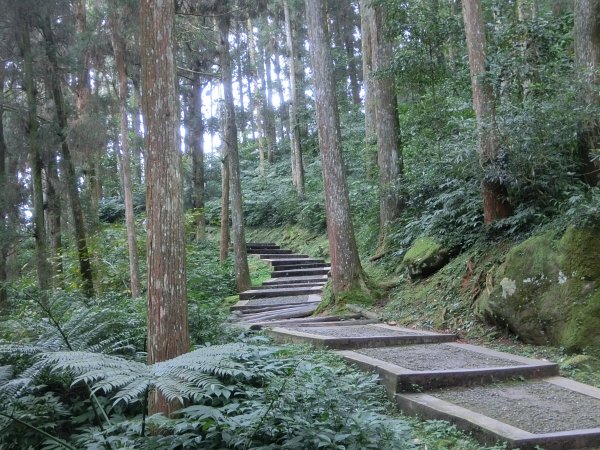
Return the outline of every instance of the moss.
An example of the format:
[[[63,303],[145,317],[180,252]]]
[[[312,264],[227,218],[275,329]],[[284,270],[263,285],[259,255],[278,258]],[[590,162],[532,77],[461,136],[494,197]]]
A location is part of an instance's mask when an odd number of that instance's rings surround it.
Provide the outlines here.
[[[507,326],[526,342],[561,346],[570,351],[580,351],[586,349],[595,352],[600,352],[600,292],[597,287],[600,277],[600,262],[597,257],[600,252],[600,234],[595,230],[570,227],[561,235],[554,231],[530,238],[509,251],[503,264],[493,272],[490,285],[478,302],[478,308],[482,315],[493,322]]]
[[[448,261],[448,253],[441,245],[431,238],[427,237],[423,237],[416,240],[412,246],[407,252],[403,258],[402,265],[408,268],[409,274],[412,278],[416,278],[430,275],[445,265]]]

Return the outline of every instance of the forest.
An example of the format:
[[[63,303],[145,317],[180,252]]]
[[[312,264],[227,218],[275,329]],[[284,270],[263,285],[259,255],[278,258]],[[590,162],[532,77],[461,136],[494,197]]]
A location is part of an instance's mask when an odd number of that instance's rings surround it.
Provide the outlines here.
[[[377,376],[345,364],[339,355],[305,345],[276,344],[266,333],[235,325],[229,311],[243,292],[261,285],[271,274],[271,266],[248,250],[251,242],[273,242],[327,261],[331,273],[315,315],[342,315],[352,311],[380,318],[388,325],[455,334],[462,341],[557,363],[562,376],[600,388],[600,4],[599,0],[0,0],[0,369],[0,449],[418,449],[502,450],[507,444],[481,441],[442,420],[422,420],[402,414],[386,396]]]

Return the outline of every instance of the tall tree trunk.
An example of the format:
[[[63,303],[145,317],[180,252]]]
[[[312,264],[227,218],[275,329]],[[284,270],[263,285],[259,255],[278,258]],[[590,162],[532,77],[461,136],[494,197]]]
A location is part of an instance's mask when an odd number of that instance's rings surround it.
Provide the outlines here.
[[[192,124],[190,128],[191,137],[190,142],[190,150],[192,154],[192,205],[194,209],[194,218],[196,226],[196,239],[205,239],[204,197],[204,150],[203,146],[204,128],[202,113],[202,97],[203,83],[198,76],[193,82],[192,87],[192,99],[190,107],[190,112]]]
[[[289,110],[288,105],[284,98],[284,94],[281,65],[279,59],[280,53],[275,38],[271,38],[271,52],[274,56],[273,61],[273,69],[276,81],[276,87],[279,99],[279,120],[277,122],[278,133],[281,141],[285,140],[289,135],[289,130],[285,130],[286,126],[284,122],[289,119]]]
[[[480,0],[462,0],[463,11],[469,60],[473,98],[473,105],[479,127],[479,159],[484,172],[482,186],[484,222],[487,225],[499,219],[509,217],[513,211],[508,199],[506,186],[497,181],[490,179],[489,171],[499,171],[498,162],[498,137],[492,86],[486,78],[485,33],[483,17]]]
[[[229,161],[229,157],[225,143],[222,143],[221,152],[221,209],[220,220],[221,224],[220,233],[220,262],[225,263],[228,256],[229,242],[230,238],[229,229],[229,223],[230,219],[229,210],[229,202],[230,194],[229,190],[230,182]],[[221,123],[225,123],[223,119]]]
[[[158,0],[140,0],[142,87],[142,106],[145,129],[145,146],[147,154],[146,179],[148,223],[147,253],[148,263],[148,326],[147,347],[149,364],[170,359],[190,351],[187,309],[186,269],[182,173],[178,134],[179,116],[176,75],[174,21],[174,2]],[[149,414],[160,413],[168,415],[180,406],[179,402],[168,402],[163,396],[154,391],[149,398]]]
[[[364,100],[365,118],[365,131],[366,141],[369,145],[375,143],[376,137],[375,122],[376,124],[375,113],[374,84],[373,74],[372,47],[372,34],[371,25],[374,21],[373,15],[374,13],[373,9],[370,5],[371,0],[360,0],[361,24],[362,67],[363,71],[363,87],[365,94]]]
[[[58,63],[56,55],[56,46],[51,25],[50,17],[46,17],[42,26],[46,45],[46,55],[49,61],[49,69],[52,88],[52,96],[54,101],[59,129],[58,133],[61,143],[61,161],[62,169],[69,196],[71,211],[73,218],[75,236],[78,254],[80,274],[82,279],[82,288],[86,297],[92,297],[94,293],[92,269],[87,244],[85,225],[79,194],[76,175],[69,147],[67,142],[66,135],[68,125],[60,77],[58,73]]]
[[[264,114],[266,121],[266,129],[268,149],[267,159],[269,163],[273,163],[276,150],[276,130],[273,107],[272,96],[273,89],[271,71],[271,58],[268,50],[270,46],[264,46],[265,76],[266,83],[265,108]]]
[[[7,264],[6,264],[8,249],[8,244],[10,240],[8,236],[7,209],[7,198],[6,194],[8,185],[7,180],[6,167],[7,149],[5,141],[3,122],[4,108],[0,102],[0,192],[4,193],[0,198],[0,314],[5,308],[7,297],[6,283],[7,281]],[[4,94],[4,65],[0,63],[0,99]]]
[[[384,73],[393,57],[393,50],[391,44],[383,32],[385,25],[384,12],[382,7],[376,5],[373,12],[368,15],[374,20],[370,26],[373,68],[377,75],[373,83],[375,93],[376,113],[376,131],[378,151],[379,184],[380,225],[378,241],[378,253],[383,253],[385,249],[386,239],[390,226],[399,216],[403,207],[398,185],[402,172],[402,156],[400,146],[400,135],[394,77]]]
[[[258,61],[256,51],[252,20],[249,18],[247,22],[248,36],[248,49],[252,78],[256,79],[253,101],[254,110],[258,127],[259,172],[264,175],[265,170],[265,144],[267,140],[266,135],[266,123],[264,115],[264,69],[261,62]]]
[[[47,220],[50,240],[50,244],[52,251],[52,265],[54,274],[61,284],[63,280],[62,240],[61,207],[58,169],[56,155],[52,151],[47,160],[46,169]]]
[[[143,138],[140,117],[141,109],[140,100],[140,87],[139,82],[135,76],[132,80],[133,85],[132,96],[132,124],[135,138],[133,147],[132,148],[132,154],[134,169],[133,175],[134,175],[133,181],[138,185],[142,185],[143,177],[142,150],[143,142]]]
[[[240,113],[237,118],[238,119],[240,138],[241,143],[245,142],[246,132],[246,123],[247,125],[244,101],[243,82],[243,77],[242,50],[244,46],[242,42],[242,33],[239,25],[236,29],[236,53],[235,51],[236,59],[237,74],[238,88],[238,92]]]
[[[46,292],[50,287],[51,269],[47,255],[47,247],[46,228],[44,212],[43,184],[42,175],[42,158],[37,113],[37,91],[33,71],[33,59],[30,36],[31,26],[28,15],[29,11],[24,11],[24,6],[19,11],[22,22],[20,48],[24,62],[24,87],[27,99],[27,120],[26,124],[27,140],[29,145],[30,155],[34,234],[36,253],[36,261],[38,284],[43,296],[42,300],[46,301]]]
[[[136,232],[133,202],[131,161],[129,145],[129,132],[127,110],[128,84],[125,61],[125,41],[119,30],[124,30],[124,24],[118,18],[118,11],[113,10],[111,16],[111,38],[117,74],[120,116],[120,157],[123,185],[128,248],[131,296],[136,299],[141,293],[140,287]]]
[[[600,87],[600,76],[598,72],[600,68],[600,1],[596,0],[575,0],[574,18],[575,54],[578,71],[581,75],[581,81],[583,85],[582,94],[583,106],[588,107],[600,107],[600,96],[598,88]],[[591,160],[591,151],[600,145],[600,120],[595,115],[585,123],[581,123],[578,135],[578,149],[582,164],[582,177],[590,184],[595,184],[598,179],[598,164]]]
[[[296,74],[296,54],[293,37],[290,12],[289,4],[289,0],[284,0],[284,10],[286,39],[288,54],[289,80],[290,88],[290,100],[289,111],[290,133],[291,159],[292,180],[299,198],[304,197],[304,171],[302,157],[302,152],[298,119],[298,104]]]
[[[235,112],[233,95],[231,62],[229,52],[229,18],[226,14],[216,18],[219,31],[219,58],[223,84],[225,116],[223,134],[223,144],[226,150],[230,178],[229,182],[231,199],[232,235],[234,258],[234,267],[236,275],[236,284],[239,292],[249,289],[251,285],[248,265],[244,225],[243,208],[237,139],[237,129],[235,119]]]
[[[307,25],[309,34],[311,65],[314,78],[314,84],[318,131],[324,183],[325,204],[334,296],[338,297],[345,292],[362,287],[365,276],[359,259],[350,212],[349,198],[344,169],[341,147],[341,135],[331,56],[329,46],[329,39],[326,33],[327,27],[324,3],[319,0],[306,0]]]

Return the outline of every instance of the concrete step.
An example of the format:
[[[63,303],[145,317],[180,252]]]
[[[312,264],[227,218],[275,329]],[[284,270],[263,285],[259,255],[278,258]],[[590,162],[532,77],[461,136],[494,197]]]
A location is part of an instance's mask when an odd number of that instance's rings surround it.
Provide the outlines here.
[[[269,261],[273,267],[277,266],[295,264],[318,263],[325,263],[324,259],[304,258],[283,258],[270,260]]]
[[[247,300],[265,298],[280,297],[304,295],[319,294],[322,292],[322,286],[312,286],[308,285],[306,286],[296,287],[260,289],[254,289],[242,292],[239,295],[240,300]]]
[[[328,275],[330,272],[330,267],[324,267],[320,268],[291,269],[279,271],[275,271],[271,273],[272,278],[290,277],[307,276]]]
[[[290,270],[299,269],[316,268],[329,267],[329,264],[324,262],[314,262],[310,263],[297,263],[282,265],[278,265],[274,266],[274,271]]]
[[[230,308],[231,311],[240,312],[247,312],[270,308],[284,307],[288,307],[292,305],[312,303],[319,303],[321,299],[321,295],[298,295],[296,296],[275,297],[247,300],[241,300],[231,307]]]
[[[278,342],[310,344],[318,348],[327,348],[341,350],[375,347],[383,347],[407,345],[451,342],[457,339],[455,335],[429,332],[376,324],[378,325],[360,325],[311,327],[293,326],[278,327],[267,331],[269,335]]]
[[[280,246],[274,243],[247,243],[246,246],[247,249],[278,249],[281,247]]]
[[[264,327],[280,326],[303,325],[311,324],[330,323],[338,322],[348,324],[357,322],[364,317],[359,314],[349,314],[351,315],[333,316],[323,316],[303,318],[261,322],[256,323],[249,328],[254,329],[260,329]]]
[[[268,260],[285,259],[298,259],[302,258],[309,259],[308,255],[292,253],[272,253],[264,252],[259,254],[261,260],[262,259]]]
[[[327,282],[315,282],[313,283],[289,283],[271,284],[263,285],[259,287],[252,289],[275,289],[283,288],[306,287],[318,287],[316,286],[324,287]]]
[[[404,413],[415,415],[427,419],[446,420],[471,433],[480,440],[491,444],[500,441],[506,442],[511,449],[531,450],[542,448],[546,450],[588,449],[600,447],[600,389],[560,377],[552,377],[541,380],[519,381],[483,386],[476,386],[438,390],[430,393],[402,393],[396,395],[396,402]]]
[[[423,391],[445,387],[462,386],[491,383],[514,378],[538,378],[558,375],[558,366],[550,362],[526,358],[491,350],[483,347],[459,343],[444,343],[442,344],[416,345],[397,347],[369,348],[353,351],[339,352],[346,360],[364,369],[376,372],[380,374],[390,397],[398,392]]]
[[[317,302],[312,304],[297,306],[293,308],[288,308],[275,311],[266,312],[259,314],[249,316],[245,316],[241,319],[247,323],[256,323],[271,320],[281,320],[301,318],[307,317],[314,313],[318,306]]]
[[[263,284],[264,287],[272,285],[284,284],[295,283],[309,283],[322,282],[326,283],[328,280],[328,275],[318,275],[316,276],[306,276],[292,277],[274,278],[264,281]]]
[[[248,248],[247,251],[248,254],[257,254],[262,255],[266,254],[271,255],[292,255],[294,251],[290,250],[277,248]]]

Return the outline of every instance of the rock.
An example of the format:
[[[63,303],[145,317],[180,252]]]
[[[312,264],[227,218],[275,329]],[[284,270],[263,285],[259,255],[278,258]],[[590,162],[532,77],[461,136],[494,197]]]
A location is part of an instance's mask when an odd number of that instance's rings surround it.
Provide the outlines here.
[[[512,248],[506,256],[504,263],[487,277],[489,284],[477,301],[478,313],[489,321],[507,327],[525,342],[536,344],[547,344],[564,347],[568,351],[581,351],[585,349],[600,354],[600,290],[598,286],[600,279],[600,231],[588,228],[569,227],[564,234],[554,231],[535,236]]]
[[[404,256],[402,264],[407,268],[410,277],[414,279],[425,277],[434,273],[441,268],[448,262],[449,258],[447,250],[442,247],[439,243],[428,237],[424,237],[416,240]]]

